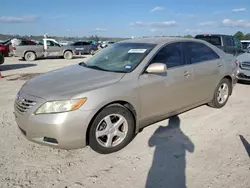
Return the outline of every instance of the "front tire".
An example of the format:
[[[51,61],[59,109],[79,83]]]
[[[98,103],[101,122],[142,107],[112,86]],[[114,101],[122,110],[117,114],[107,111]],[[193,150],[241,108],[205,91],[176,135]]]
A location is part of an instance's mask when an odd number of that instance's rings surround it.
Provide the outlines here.
[[[26,61],[32,61],[36,60],[36,54],[33,52],[26,52],[24,58]]]
[[[64,57],[63,55],[64,59],[72,59],[73,57],[73,53],[70,51],[65,51],[64,53]]]
[[[223,78],[225,79],[222,79],[216,88],[215,92],[214,93],[213,100],[209,103],[207,104],[211,107],[216,108],[222,108],[226,104],[228,100],[232,89],[232,85],[229,79]]]
[[[95,118],[90,128],[89,133],[89,144],[92,149],[97,152],[101,154],[107,154],[115,152],[123,148],[131,142],[134,137],[135,133],[135,125],[134,118],[131,112],[126,108],[120,105],[110,105],[112,106],[105,107]]]

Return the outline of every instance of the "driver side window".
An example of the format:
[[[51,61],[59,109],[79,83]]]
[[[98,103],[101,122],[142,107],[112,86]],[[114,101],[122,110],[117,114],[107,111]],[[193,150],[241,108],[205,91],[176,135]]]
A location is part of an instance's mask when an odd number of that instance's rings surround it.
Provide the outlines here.
[[[50,46],[59,46],[57,47],[61,46],[56,43],[52,41],[47,41],[47,45]]]
[[[47,45],[50,46],[54,46],[54,43],[51,41],[47,41]]]
[[[156,55],[151,62],[151,64],[154,63],[163,63],[167,65],[167,68],[171,68],[181,66],[185,64],[185,63],[182,56],[183,56],[181,47],[181,43],[179,42],[177,43],[172,43],[167,45],[160,50]]]

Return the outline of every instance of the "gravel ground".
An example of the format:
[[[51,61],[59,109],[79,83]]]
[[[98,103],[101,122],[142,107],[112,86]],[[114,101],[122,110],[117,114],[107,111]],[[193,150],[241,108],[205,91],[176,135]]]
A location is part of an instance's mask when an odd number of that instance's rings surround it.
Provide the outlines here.
[[[175,126],[168,126],[168,119],[145,129],[124,149],[116,153],[108,155],[101,155],[94,152],[88,147],[78,150],[65,151],[35,144],[27,141],[21,134],[16,125],[13,114],[13,104],[16,93],[24,82],[35,74],[42,73],[82,61],[82,59],[65,60],[61,59],[41,60],[30,63],[13,58],[7,58],[5,64],[0,66],[0,70],[4,78],[0,79],[0,188],[45,188],[49,187],[64,188],[78,187],[83,188],[127,188],[131,187],[139,188],[143,187],[180,188],[186,187],[195,188],[250,188],[250,159],[246,151],[250,152],[250,118],[249,114],[250,104],[250,85],[242,84],[237,84],[228,104],[222,109],[218,110],[203,106],[178,116],[179,120],[175,121]]]

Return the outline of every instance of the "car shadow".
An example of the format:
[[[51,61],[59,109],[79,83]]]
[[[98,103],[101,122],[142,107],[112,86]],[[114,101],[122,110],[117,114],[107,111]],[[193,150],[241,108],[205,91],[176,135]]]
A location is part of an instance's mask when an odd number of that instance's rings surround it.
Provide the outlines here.
[[[180,126],[181,121],[178,116],[174,116],[169,119],[169,124],[166,126],[161,126],[157,129],[149,140],[148,145],[151,147],[155,147],[154,155],[152,165],[149,171],[146,183],[146,188],[154,188],[159,187],[166,188],[164,187],[182,188],[186,188],[186,178],[185,174],[186,162],[186,152],[194,152],[194,145],[190,139],[181,131]]]
[[[0,65],[0,71],[4,71],[13,70],[25,68],[36,66],[38,65],[36,64],[2,64],[4,65]]]
[[[239,135],[239,136],[244,147],[250,159],[250,145],[246,139],[241,135]]]

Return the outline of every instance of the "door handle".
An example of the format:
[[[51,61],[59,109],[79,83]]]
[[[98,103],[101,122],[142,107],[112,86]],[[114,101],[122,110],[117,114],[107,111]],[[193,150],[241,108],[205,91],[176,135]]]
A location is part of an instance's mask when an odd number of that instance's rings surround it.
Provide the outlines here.
[[[220,63],[219,62],[218,67],[222,67],[222,64]]]
[[[183,74],[183,76],[188,77],[190,76],[190,73],[187,71],[186,70]]]

